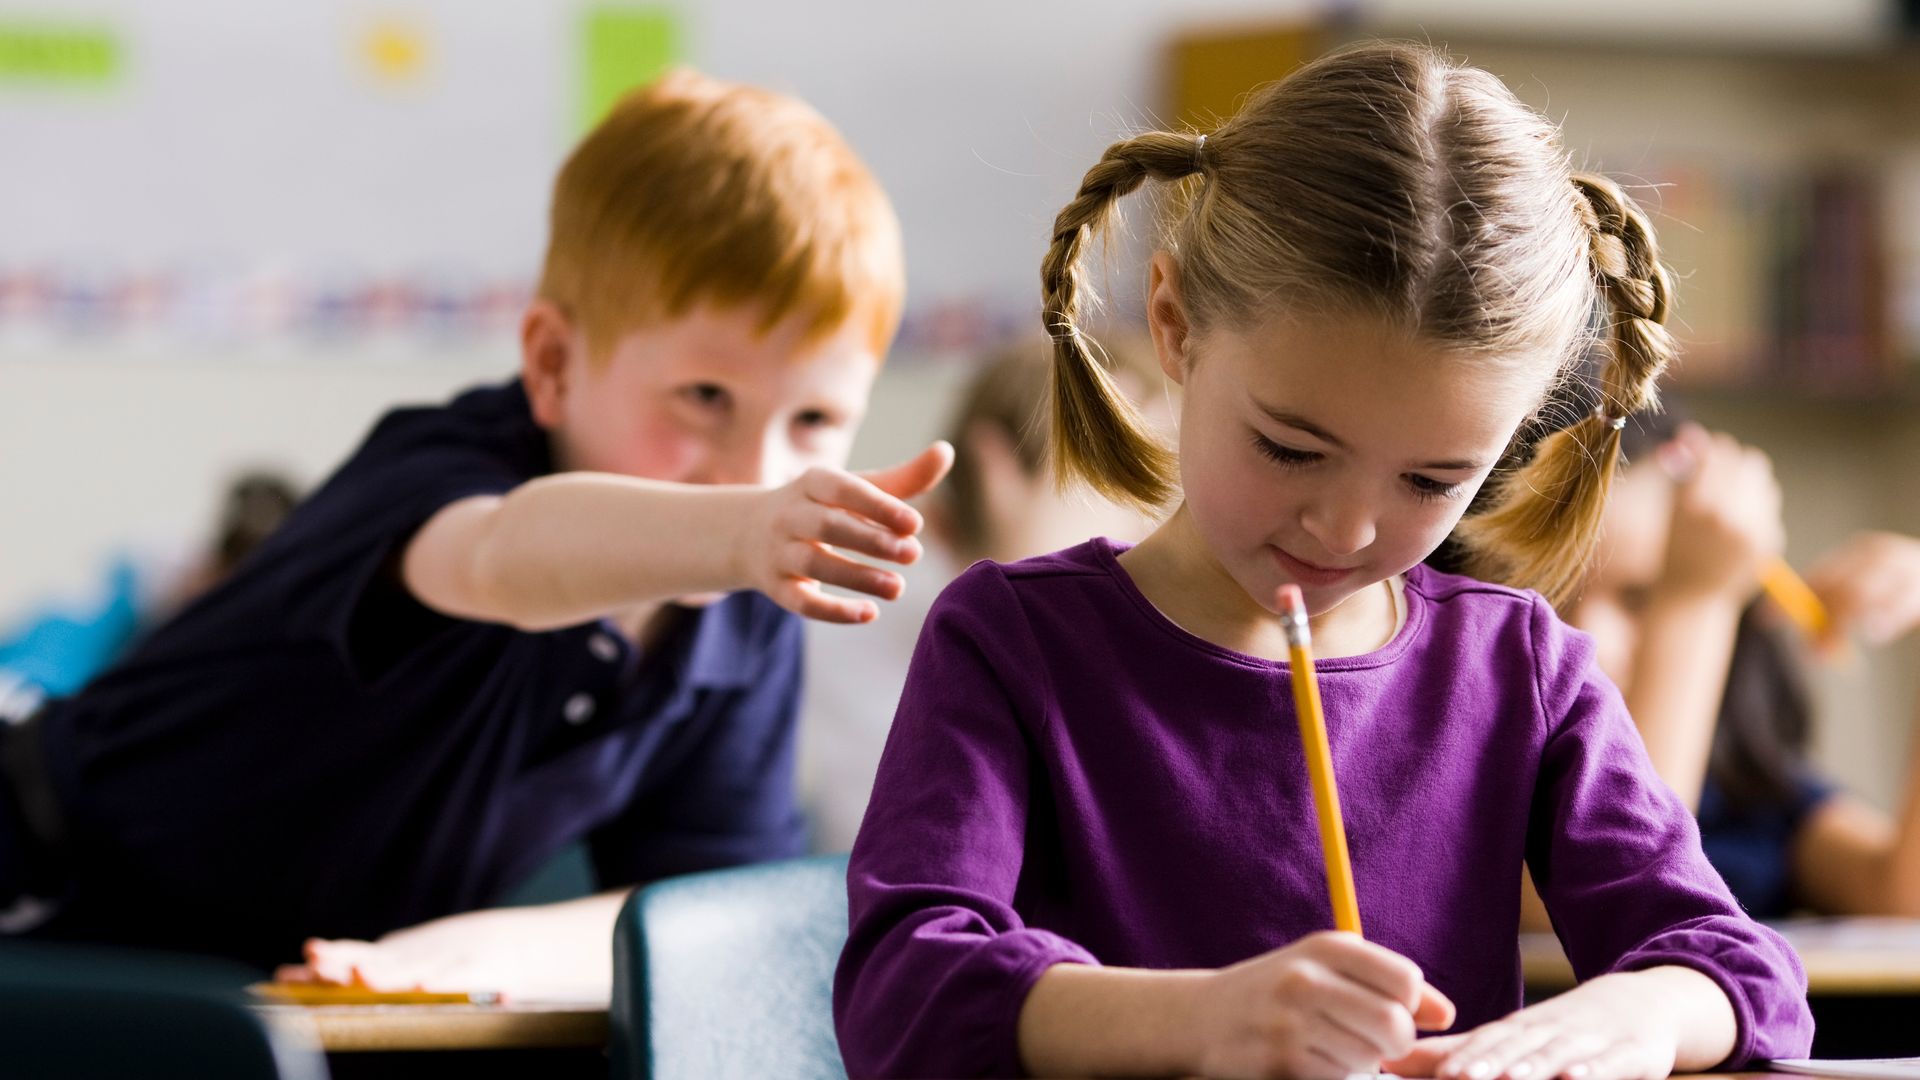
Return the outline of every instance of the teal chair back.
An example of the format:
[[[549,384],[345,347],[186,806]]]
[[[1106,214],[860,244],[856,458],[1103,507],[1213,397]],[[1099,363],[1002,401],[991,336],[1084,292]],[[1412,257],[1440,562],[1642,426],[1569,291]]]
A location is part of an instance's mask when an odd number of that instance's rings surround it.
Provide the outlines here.
[[[775,1080],[846,1080],[833,1025],[831,995],[834,971],[848,932],[845,855],[797,859],[666,879],[637,891],[625,906],[615,930],[615,977],[611,1017],[613,1074],[616,1080],[708,1080],[733,1076]]]
[[[50,1080],[113,1077],[195,1080],[325,1080],[328,1068],[317,1045],[250,1008],[242,985],[256,977],[250,970],[211,960],[30,942],[0,941],[0,1075]]]

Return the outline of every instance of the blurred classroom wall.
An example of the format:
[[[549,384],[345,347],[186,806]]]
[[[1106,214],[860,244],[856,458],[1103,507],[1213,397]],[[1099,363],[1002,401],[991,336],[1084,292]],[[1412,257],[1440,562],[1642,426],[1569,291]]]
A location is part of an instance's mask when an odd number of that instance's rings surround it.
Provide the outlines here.
[[[1679,146],[1768,168],[1803,154],[1808,131],[1851,151],[1881,135],[1844,97],[1810,100],[1784,125],[1766,91],[1784,65],[1879,50],[1894,17],[1886,0],[1820,3],[1634,0],[1604,6],[1503,0],[1348,3],[1128,0],[937,5],[843,1],[708,0],[674,4],[312,2],[0,1],[0,485],[8,536],[0,546],[0,624],[32,602],[88,588],[110,552],[146,541],[187,542],[207,523],[224,477],[244,464],[280,465],[305,482],[320,479],[383,409],[512,372],[517,305],[538,267],[549,181],[615,68],[665,57],[805,97],[840,127],[895,198],[908,236],[910,316],[855,453],[860,467],[899,458],[939,432],[968,355],[997,339],[1036,332],[1037,267],[1052,216],[1108,141],[1165,118],[1169,44],[1181,35],[1337,17],[1461,46],[1567,125],[1571,146],[1611,172],[1634,174]],[[1920,530],[1920,407],[1896,393],[1805,397],[1748,381],[1694,395],[1693,411],[1774,453],[1787,493],[1792,558],[1801,563],[1856,527]],[[1900,777],[1920,655],[1911,644],[1867,670],[1825,677],[1821,760],[1884,805]],[[50,60],[23,51],[22,41],[68,50]]]

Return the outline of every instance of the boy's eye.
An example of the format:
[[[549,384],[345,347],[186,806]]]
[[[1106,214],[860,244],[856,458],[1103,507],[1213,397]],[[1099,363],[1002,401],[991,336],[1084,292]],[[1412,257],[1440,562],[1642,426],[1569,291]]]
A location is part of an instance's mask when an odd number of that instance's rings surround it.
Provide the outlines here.
[[[702,383],[685,387],[680,390],[681,396],[694,404],[703,408],[725,408],[731,401],[726,390],[716,384]]]
[[[1417,474],[1409,474],[1406,479],[1416,495],[1421,499],[1438,501],[1454,497],[1464,488],[1463,484],[1445,482]]]
[[[1252,435],[1253,445],[1258,452],[1279,464],[1287,466],[1304,466],[1320,460],[1321,455],[1315,452],[1299,450],[1276,443],[1257,432]]]

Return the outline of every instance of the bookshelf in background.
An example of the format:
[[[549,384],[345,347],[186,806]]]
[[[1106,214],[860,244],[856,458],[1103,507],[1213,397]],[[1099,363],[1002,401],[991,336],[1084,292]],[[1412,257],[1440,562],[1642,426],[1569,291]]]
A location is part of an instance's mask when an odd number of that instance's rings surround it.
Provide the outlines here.
[[[1725,395],[1749,401],[1815,401],[1847,407],[1920,404],[1920,50],[1897,44],[1820,51],[1643,40],[1579,40],[1344,24],[1291,23],[1187,30],[1175,36],[1167,51],[1168,112],[1202,131],[1233,112],[1248,89],[1282,76],[1330,47],[1367,36],[1426,39],[1502,77],[1520,97],[1557,120],[1580,163],[1624,182],[1654,217],[1666,260],[1678,276],[1672,327],[1686,349],[1675,387],[1696,395]]]

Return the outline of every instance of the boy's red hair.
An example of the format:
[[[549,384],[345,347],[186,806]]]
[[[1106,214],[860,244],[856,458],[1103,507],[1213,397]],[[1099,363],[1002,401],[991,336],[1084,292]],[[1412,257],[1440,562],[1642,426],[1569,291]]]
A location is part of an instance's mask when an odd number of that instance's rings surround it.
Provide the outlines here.
[[[757,309],[764,329],[799,313],[815,335],[825,335],[852,319],[865,319],[875,354],[883,355],[898,326],[905,289],[899,225],[886,195],[848,145],[818,113],[793,98],[680,70],[626,96],[574,151],[558,175],[553,198],[549,247],[537,292],[579,322],[597,360],[620,335],[658,319],[678,317],[697,303]]]

